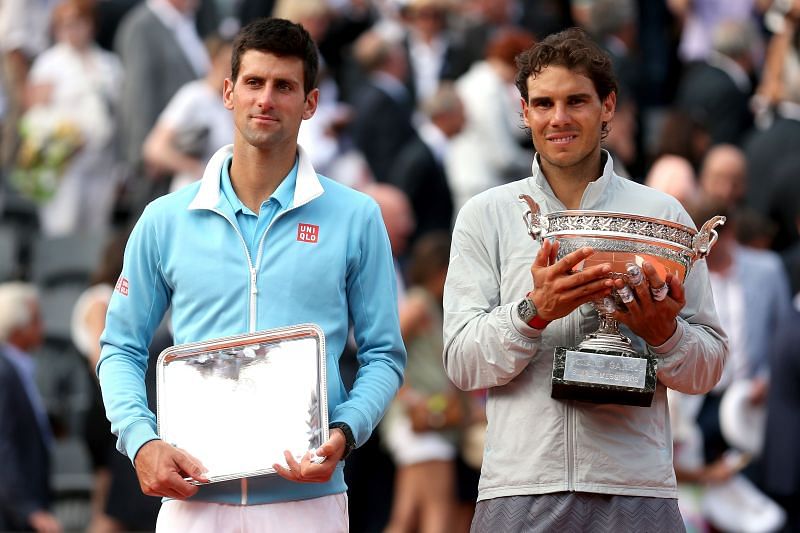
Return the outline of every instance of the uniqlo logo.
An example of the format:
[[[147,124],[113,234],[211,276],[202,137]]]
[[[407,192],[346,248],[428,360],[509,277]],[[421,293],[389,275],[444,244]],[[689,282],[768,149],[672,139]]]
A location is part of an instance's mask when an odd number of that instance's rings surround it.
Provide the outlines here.
[[[129,292],[129,285],[128,281],[124,276],[120,276],[115,287],[115,290],[124,296],[128,296]]]
[[[297,237],[297,241],[311,243],[315,244],[318,242],[319,234],[319,226],[315,225],[300,223],[302,224],[298,224]]]

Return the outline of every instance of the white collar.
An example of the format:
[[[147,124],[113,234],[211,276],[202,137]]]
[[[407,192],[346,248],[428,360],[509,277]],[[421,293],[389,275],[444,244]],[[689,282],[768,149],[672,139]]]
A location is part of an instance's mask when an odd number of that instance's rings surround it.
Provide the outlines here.
[[[589,209],[600,200],[602,194],[610,182],[616,175],[613,168],[613,159],[607,150],[601,148],[601,158],[605,158],[602,174],[596,179],[588,183],[581,200],[580,205],[580,209]],[[532,178],[536,186],[546,193],[563,206],[563,203],[557,197],[553,191],[547,179],[541,170],[539,163],[540,154],[536,153],[533,159],[532,168]]]
[[[218,205],[221,196],[220,181],[220,172],[223,164],[233,153],[233,145],[227,145],[216,152],[209,161],[202,176],[200,187],[192,202],[188,206],[188,210],[201,209],[215,209]],[[292,206],[298,207],[321,195],[324,191],[309,157],[300,145],[296,145],[299,157],[298,170]]]

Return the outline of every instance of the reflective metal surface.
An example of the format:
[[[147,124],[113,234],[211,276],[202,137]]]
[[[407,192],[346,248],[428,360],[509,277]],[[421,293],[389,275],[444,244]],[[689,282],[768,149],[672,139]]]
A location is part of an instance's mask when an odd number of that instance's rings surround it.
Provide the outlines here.
[[[529,233],[536,241],[551,238],[559,241],[558,259],[584,246],[592,246],[597,252],[592,258],[593,263],[612,262],[613,274],[621,277],[626,271],[626,265],[632,262],[640,265],[645,260],[651,262],[663,277],[668,271],[683,281],[694,262],[707,256],[718,237],[714,228],[725,223],[725,216],[716,216],[708,221],[698,230],[671,221],[623,213],[574,210],[556,211],[543,216],[538,205],[530,196],[523,194],[519,196],[529,207],[523,218]]]
[[[657,361],[654,355],[637,353],[630,339],[621,332],[614,316],[615,311],[626,312],[636,296],[632,287],[643,281],[641,268],[646,261],[654,267],[662,281],[670,274],[683,282],[694,263],[708,254],[718,236],[714,228],[725,222],[725,217],[715,215],[698,230],[671,221],[624,213],[578,210],[566,210],[543,214],[539,206],[530,196],[523,194],[518,197],[528,205],[523,217],[529,235],[540,242],[548,238],[558,243],[557,260],[585,246],[593,247],[595,253],[572,269],[577,271],[600,263],[609,263],[612,269],[607,277],[623,280],[625,286],[591,303],[599,315],[599,328],[588,335],[574,348],[556,347],[554,352],[551,396],[556,399],[573,400],[641,406],[651,406],[656,386]],[[655,300],[661,301],[669,290],[666,286],[650,288],[650,293]]]
[[[208,469],[207,476],[211,482],[274,473],[273,463],[285,465],[284,450],[288,450],[299,460],[307,451],[316,449],[328,439],[328,425],[324,335],[317,325],[305,324],[244,335],[170,347],[159,356],[157,370],[158,427],[161,440],[185,450],[200,460]]]
[[[523,194],[519,198],[530,207],[522,216],[529,233],[536,240],[553,239],[559,243],[557,258],[561,258],[585,246],[591,246],[596,252],[578,266],[577,270],[601,263],[611,263],[612,270],[608,277],[627,279],[627,273],[632,265],[640,267],[646,261],[653,265],[663,280],[668,273],[683,281],[694,263],[708,254],[719,236],[714,228],[725,223],[725,216],[716,216],[708,221],[698,230],[671,221],[623,213],[576,210],[557,211],[544,215],[535,201],[529,195]],[[617,322],[609,316],[614,310],[626,310],[623,295],[615,292],[611,297],[592,303],[600,316],[601,325],[598,331],[588,335],[580,345],[581,349],[609,350],[621,354],[636,354],[629,339],[620,333]]]

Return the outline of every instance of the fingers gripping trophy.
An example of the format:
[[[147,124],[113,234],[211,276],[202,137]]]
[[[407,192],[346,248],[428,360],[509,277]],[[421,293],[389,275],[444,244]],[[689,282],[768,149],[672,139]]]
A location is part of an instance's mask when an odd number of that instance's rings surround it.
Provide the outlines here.
[[[657,360],[653,355],[638,353],[633,347],[631,340],[621,332],[615,315],[626,312],[644,298],[651,298],[655,302],[661,302],[670,296],[669,280],[674,277],[683,282],[694,262],[707,256],[719,236],[714,228],[725,223],[725,216],[714,216],[698,230],[671,221],[622,213],[575,210],[558,211],[543,215],[537,203],[529,195],[523,194],[519,198],[529,206],[523,217],[528,233],[540,243],[547,239],[558,243],[557,260],[588,245],[596,252],[572,270],[578,271],[596,264],[611,264],[611,272],[607,275],[614,280],[614,289],[610,295],[591,302],[599,316],[599,328],[585,337],[575,348],[557,347],[554,355],[551,397],[558,399],[569,399],[601,403],[614,403],[638,406],[650,406],[655,392],[656,384]],[[645,275],[644,268],[652,269]]]

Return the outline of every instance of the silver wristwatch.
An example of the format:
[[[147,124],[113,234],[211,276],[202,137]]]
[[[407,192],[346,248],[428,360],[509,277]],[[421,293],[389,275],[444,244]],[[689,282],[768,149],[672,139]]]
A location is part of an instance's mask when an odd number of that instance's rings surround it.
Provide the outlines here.
[[[538,313],[534,303],[530,298],[526,296],[522,301],[520,301],[517,307],[517,312],[519,317],[524,323],[528,324],[536,317]]]

